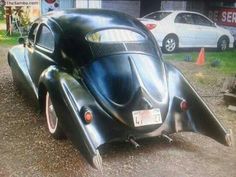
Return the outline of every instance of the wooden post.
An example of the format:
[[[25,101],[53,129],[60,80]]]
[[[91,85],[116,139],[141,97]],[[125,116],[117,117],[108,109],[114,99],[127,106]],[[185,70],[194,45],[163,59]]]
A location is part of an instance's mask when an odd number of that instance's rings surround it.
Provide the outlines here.
[[[6,30],[8,35],[11,35],[11,16],[12,14],[11,7],[6,7],[6,11],[5,9],[6,13],[5,11],[6,19]]]

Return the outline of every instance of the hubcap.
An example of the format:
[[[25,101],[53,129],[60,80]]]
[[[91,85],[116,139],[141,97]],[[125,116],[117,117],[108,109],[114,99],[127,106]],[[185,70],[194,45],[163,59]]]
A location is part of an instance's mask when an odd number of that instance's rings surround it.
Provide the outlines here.
[[[175,50],[176,44],[176,42],[173,38],[169,38],[166,40],[165,47],[168,52],[171,52]]]
[[[57,129],[58,119],[56,115],[55,111],[50,98],[49,93],[47,93],[46,98],[46,115],[48,128],[50,133],[53,133],[51,134],[55,133],[56,129]]]
[[[221,43],[221,50],[226,50],[227,46],[227,42],[224,38]]]

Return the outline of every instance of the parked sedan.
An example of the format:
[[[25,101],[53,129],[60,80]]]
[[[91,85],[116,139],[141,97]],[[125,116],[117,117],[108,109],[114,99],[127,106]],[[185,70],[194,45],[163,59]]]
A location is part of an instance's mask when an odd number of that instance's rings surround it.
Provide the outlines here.
[[[140,19],[139,20],[152,32],[158,43],[160,47],[162,47],[163,51],[169,53],[174,52],[178,48],[192,48],[197,47],[218,48],[218,50],[223,51],[230,47],[233,48],[234,38],[229,31],[221,27],[220,27],[205,16],[199,13],[187,11],[158,11],[149,14]]]
[[[171,141],[169,134],[182,131],[189,131],[201,133],[212,138],[225,145],[231,145],[230,135],[179,71],[171,65],[163,62],[156,41],[150,32],[137,20],[125,14],[113,11],[89,9],[79,10],[75,9],[50,13],[40,18],[33,23],[27,39],[24,44],[13,47],[8,54],[8,61],[11,68],[14,81],[41,109],[45,114],[49,133],[56,139],[60,139],[66,135],[80,150],[91,165],[100,169],[102,164],[102,160],[99,151],[101,145],[115,141],[127,141],[138,147],[137,139],[161,136]]]

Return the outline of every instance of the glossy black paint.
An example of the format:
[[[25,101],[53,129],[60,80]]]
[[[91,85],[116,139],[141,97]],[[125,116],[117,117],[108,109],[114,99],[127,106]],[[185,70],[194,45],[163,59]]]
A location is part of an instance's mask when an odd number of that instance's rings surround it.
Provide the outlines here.
[[[8,61],[12,71],[13,79],[39,106],[43,111],[46,91],[48,90],[61,125],[66,134],[79,149],[93,166],[99,168],[101,161],[98,148],[103,144],[115,141],[125,141],[131,136],[137,139],[148,137],[160,136],[164,133],[169,134],[181,131],[189,131],[201,133],[212,138],[225,145],[231,145],[230,135],[219,122],[207,106],[180,72],[171,65],[162,61],[160,51],[152,35],[139,21],[125,14],[106,10],[68,10],[48,14],[36,20],[37,27],[36,32],[40,30],[41,26],[47,26],[54,36],[54,50],[48,50],[37,44],[38,34],[33,41],[28,40],[25,45],[18,45],[9,50]],[[119,44],[98,44],[86,41],[86,34],[105,28],[119,28],[133,30],[147,37],[144,42],[125,43],[127,50],[115,50],[114,46]],[[139,110],[153,109],[160,108],[163,123],[139,127],[135,127],[132,118],[132,111]],[[88,108],[94,115],[93,122],[87,124],[83,119],[83,114]],[[187,111],[181,111],[179,105],[182,100],[186,100],[191,105]]]

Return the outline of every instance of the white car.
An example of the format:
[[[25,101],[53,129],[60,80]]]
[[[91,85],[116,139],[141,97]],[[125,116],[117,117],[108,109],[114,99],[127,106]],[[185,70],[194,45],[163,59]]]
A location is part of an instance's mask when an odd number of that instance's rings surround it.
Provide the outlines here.
[[[229,31],[217,25],[208,18],[200,13],[187,11],[158,11],[149,14],[139,19],[152,33],[156,39],[160,47],[162,48],[164,52],[170,53],[174,51],[178,48],[189,48],[198,47],[217,48],[222,51],[233,47],[234,38]]]

